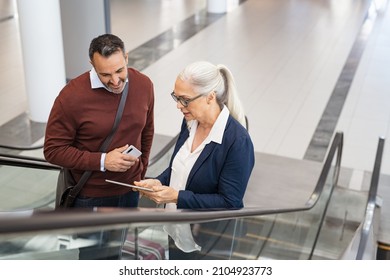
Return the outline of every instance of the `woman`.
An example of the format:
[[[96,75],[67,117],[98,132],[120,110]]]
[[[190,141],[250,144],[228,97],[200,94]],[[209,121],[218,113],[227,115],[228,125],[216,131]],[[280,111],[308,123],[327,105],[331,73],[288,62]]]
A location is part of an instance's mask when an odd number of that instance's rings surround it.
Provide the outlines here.
[[[148,179],[133,183],[136,185],[151,188],[153,192],[142,191],[142,194],[158,204],[165,203],[167,208],[188,209],[208,208],[213,209],[235,209],[243,207],[243,198],[254,163],[254,151],[253,144],[245,127],[245,115],[239,99],[237,95],[233,77],[228,68],[223,65],[214,65],[208,62],[200,61],[188,65],[178,76],[171,96],[177,104],[177,108],[183,113],[184,117],[179,136],[168,168],[155,179]],[[184,251],[199,250],[199,247],[187,240],[182,244],[177,244]],[[175,234],[183,233],[183,229],[167,229],[171,237],[175,239]],[[182,247],[189,245],[187,250]]]

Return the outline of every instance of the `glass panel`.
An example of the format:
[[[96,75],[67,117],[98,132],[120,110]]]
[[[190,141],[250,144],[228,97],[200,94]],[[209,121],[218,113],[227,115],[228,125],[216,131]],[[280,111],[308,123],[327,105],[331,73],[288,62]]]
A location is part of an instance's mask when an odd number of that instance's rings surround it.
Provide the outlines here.
[[[148,166],[147,172],[146,173],[146,177],[154,178],[155,177],[159,175],[169,166],[169,162],[173,153],[174,148],[174,144],[169,150],[168,152],[164,154],[161,158],[152,165]]]
[[[191,260],[223,260],[234,259],[232,254],[236,245],[235,241],[241,238],[241,233],[245,234],[245,231],[241,231],[238,228],[238,219],[229,219],[231,220],[226,220],[202,223],[188,224],[172,224],[168,225],[170,234],[169,238],[168,258],[172,260],[190,259]]]
[[[20,259],[29,260],[40,259],[47,260],[51,259],[72,260],[94,260],[121,259],[126,260],[139,259],[162,260],[167,258],[168,240],[167,234],[163,231],[161,226],[155,226],[135,228],[130,228],[125,224],[119,224],[106,227],[101,230],[101,227],[71,228],[64,230],[53,230],[27,234],[0,235],[0,259],[7,259],[11,260]]]
[[[7,211],[33,209],[45,207],[53,209],[54,205],[55,196],[58,173],[58,170],[52,170],[28,168],[9,166],[0,166],[0,211]]]
[[[341,245],[338,243],[331,244],[332,240],[326,240],[335,234],[326,232],[329,228],[327,225],[324,232],[321,223],[330,195],[332,195],[332,190],[336,173],[335,167],[336,163],[336,159],[334,159],[332,166],[326,179],[326,183],[318,201],[311,210],[302,211],[246,218],[240,220],[241,228],[245,230],[245,235],[242,231],[239,239],[235,240],[234,252],[232,252],[232,258],[259,259],[283,259],[287,260],[304,259],[309,259],[312,251],[313,246],[329,249],[323,252],[322,250],[318,249],[314,251],[315,258],[325,258],[334,259],[334,251]],[[321,236],[326,238],[320,240],[321,242],[316,243],[316,239],[320,230]],[[331,202],[329,208],[332,208],[331,213],[337,208]],[[327,216],[324,223],[328,223],[331,219]],[[339,190],[334,193],[339,197]],[[335,198],[333,201],[339,205]],[[347,240],[351,240],[350,235]]]
[[[11,237],[1,237],[0,242],[0,259],[23,259],[27,260],[42,259],[57,259],[66,260],[71,259],[75,260],[82,259],[90,260],[103,259],[119,259],[123,257],[121,251],[124,237],[127,232],[127,228],[121,228],[117,229],[97,231],[75,232],[69,234],[65,233],[46,233],[27,235],[14,235]]]
[[[152,260],[163,260],[168,259],[168,236],[163,230],[162,226],[151,226],[149,227],[140,227],[135,229],[129,230],[127,235],[126,240],[122,249],[122,259],[129,259]]]
[[[368,195],[368,193],[364,191],[356,191],[340,186],[336,185],[332,191],[332,195],[329,199],[327,210],[325,214],[319,235],[312,259],[340,259],[345,250],[347,249],[357,230],[364,216]],[[327,184],[327,189],[330,190],[332,181],[329,173]],[[323,201],[328,200],[327,196],[321,197],[319,198]],[[334,159],[333,166],[334,167],[336,158]]]
[[[320,234],[313,258],[314,259],[340,259],[354,237],[358,228],[362,221],[364,216],[366,203],[367,203],[368,193],[366,192],[350,190],[343,187],[336,187],[333,192]]]

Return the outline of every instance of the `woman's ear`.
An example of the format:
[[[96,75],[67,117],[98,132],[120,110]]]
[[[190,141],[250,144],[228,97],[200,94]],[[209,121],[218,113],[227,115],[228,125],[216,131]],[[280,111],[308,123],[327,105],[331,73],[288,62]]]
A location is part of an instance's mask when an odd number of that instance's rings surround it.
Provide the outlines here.
[[[210,92],[210,93],[207,97],[207,103],[209,104],[212,100],[216,100],[216,93],[214,91]]]

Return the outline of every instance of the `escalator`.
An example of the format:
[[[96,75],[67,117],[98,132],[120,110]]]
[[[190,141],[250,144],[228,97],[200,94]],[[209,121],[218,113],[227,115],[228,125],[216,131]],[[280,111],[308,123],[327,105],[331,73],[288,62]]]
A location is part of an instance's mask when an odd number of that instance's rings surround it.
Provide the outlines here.
[[[368,199],[371,192],[349,193],[338,186],[343,139],[342,133],[336,133],[326,159],[319,170],[316,182],[304,203],[277,205],[256,205],[252,197],[251,203],[243,209],[233,210],[216,209],[198,210],[169,210],[160,208],[152,203],[141,201],[139,208],[133,209],[105,208],[53,210],[56,181],[59,168],[43,161],[29,157],[4,155],[0,156],[0,176],[13,173],[1,186],[0,225],[0,259],[170,259],[170,241],[163,228],[166,225],[185,225],[189,227],[195,242],[201,244],[202,250],[196,254],[196,259],[225,260],[247,260],[276,259],[289,260],[332,259],[355,258],[358,254],[351,249],[351,243],[356,240],[356,234],[363,234],[362,225],[366,220],[372,221],[374,217],[367,213]],[[151,162],[147,177],[153,177],[160,173],[166,164],[161,162],[169,160],[175,141],[171,141]],[[252,181],[247,190],[251,197],[256,193],[260,183]],[[39,193],[39,186],[46,186],[45,195],[40,194],[32,198],[34,192]],[[3,204],[13,196],[19,197],[20,202],[13,201],[8,204]],[[3,197],[6,189],[13,189],[7,196]],[[300,188],[291,182],[291,190]],[[283,196],[283,193],[275,192],[275,196]],[[366,238],[359,238],[359,242],[366,242]],[[346,197],[349,203],[344,203]]]

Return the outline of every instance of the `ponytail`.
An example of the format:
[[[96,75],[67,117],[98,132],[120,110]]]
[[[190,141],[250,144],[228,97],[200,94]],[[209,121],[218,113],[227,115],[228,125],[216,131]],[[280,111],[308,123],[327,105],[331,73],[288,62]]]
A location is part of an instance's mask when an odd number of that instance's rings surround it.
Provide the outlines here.
[[[228,68],[224,65],[215,65],[205,61],[198,61],[200,62],[195,62],[189,65],[179,74],[179,78],[184,81],[188,81],[194,88],[197,93],[206,95],[213,91],[216,93],[217,101],[222,109],[225,104],[233,117],[245,127],[246,127],[246,122],[244,110],[236,89],[235,82],[232,74]]]
[[[223,78],[225,86],[222,95],[224,97],[222,101],[226,105],[229,110],[231,115],[245,127],[246,127],[246,123],[244,110],[241,102],[238,95],[234,79],[232,74],[230,70],[224,65],[219,64],[217,67]]]

